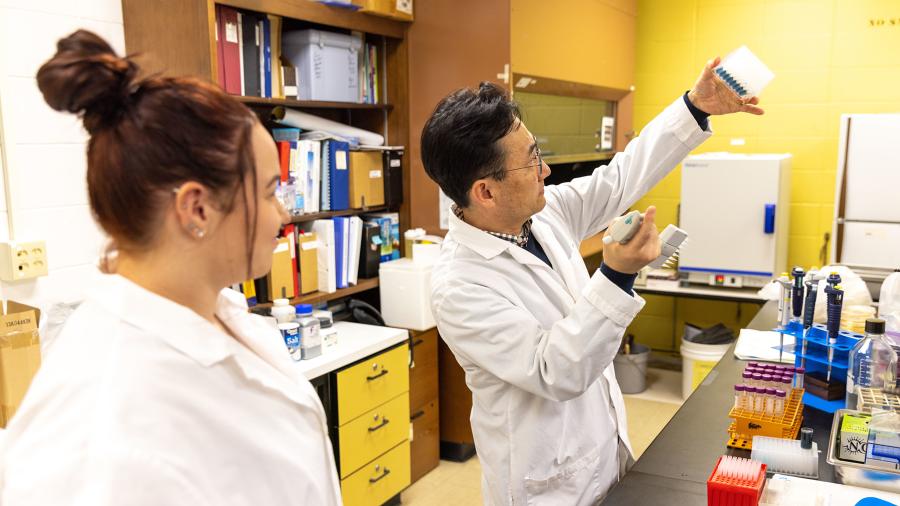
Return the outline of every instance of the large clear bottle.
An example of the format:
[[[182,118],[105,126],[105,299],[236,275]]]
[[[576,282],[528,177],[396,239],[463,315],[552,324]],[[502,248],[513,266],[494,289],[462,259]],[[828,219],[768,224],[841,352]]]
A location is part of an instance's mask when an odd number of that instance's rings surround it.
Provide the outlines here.
[[[884,334],[885,330],[885,320],[878,318],[868,318],[865,325],[866,336],[850,351],[848,365],[848,374],[846,386],[846,409],[857,409],[857,404],[860,388],[871,388],[894,392],[896,383],[896,371],[898,356]]]

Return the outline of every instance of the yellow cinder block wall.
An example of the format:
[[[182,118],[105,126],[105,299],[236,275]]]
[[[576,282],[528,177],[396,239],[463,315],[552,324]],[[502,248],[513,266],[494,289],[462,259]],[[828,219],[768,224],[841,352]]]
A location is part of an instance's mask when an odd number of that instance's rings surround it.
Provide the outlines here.
[[[900,13],[897,0],[638,0],[634,109],[636,130],[691,86],[705,62],[716,55],[722,56],[745,44],[777,74],[760,98],[766,113],[762,118],[744,115],[712,118],[713,137],[695,152],[724,151],[753,153],[792,152],[789,265],[817,266],[824,233],[830,231],[833,218],[839,123],[841,113],[899,112],[900,106]],[[745,325],[756,311],[756,305],[649,297],[647,306],[629,329],[639,341],[661,350],[676,350],[684,320],[705,326],[722,322],[736,329]],[[659,207],[659,226],[676,221],[681,185],[679,167],[636,205],[642,209],[651,204]],[[745,144],[733,147],[731,139],[742,139]]]

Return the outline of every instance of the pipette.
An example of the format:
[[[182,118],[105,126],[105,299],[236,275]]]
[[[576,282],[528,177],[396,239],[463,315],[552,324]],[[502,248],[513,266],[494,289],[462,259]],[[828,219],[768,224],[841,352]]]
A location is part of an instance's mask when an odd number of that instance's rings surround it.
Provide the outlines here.
[[[832,286],[830,285],[825,288],[825,292],[827,297],[827,315],[828,351],[828,364],[826,381],[830,382],[830,378],[832,370],[832,363],[834,356],[834,345],[836,345],[839,332],[844,292],[839,285]]]
[[[791,310],[791,291],[792,285],[787,273],[783,273],[777,280],[781,288],[781,296],[779,300],[779,307],[780,325],[779,332],[780,336],[779,357],[779,363],[781,362],[784,342],[784,332],[790,320]]]
[[[840,284],[842,280],[838,272],[834,271],[827,277],[827,281],[828,285],[833,287]]]
[[[817,288],[819,280],[817,278],[819,272],[814,269],[807,274],[805,283],[806,291],[805,305],[803,319],[804,337],[808,337],[808,333],[814,321],[816,298],[817,300]],[[801,367],[805,367],[805,359],[807,350],[808,339],[803,339],[801,357]]]
[[[793,312],[792,321],[800,323],[803,309],[804,289],[804,278],[805,272],[803,268],[799,267],[795,267],[792,271],[793,281]]]
[[[659,234],[661,254],[649,264],[649,268],[671,268],[674,262],[678,257],[680,247],[687,243],[688,239],[687,233],[674,225],[670,224]],[[617,218],[611,223],[602,240],[603,244],[607,245],[617,242],[624,245],[635,235],[643,222],[643,216],[639,211],[634,210],[621,217]]]

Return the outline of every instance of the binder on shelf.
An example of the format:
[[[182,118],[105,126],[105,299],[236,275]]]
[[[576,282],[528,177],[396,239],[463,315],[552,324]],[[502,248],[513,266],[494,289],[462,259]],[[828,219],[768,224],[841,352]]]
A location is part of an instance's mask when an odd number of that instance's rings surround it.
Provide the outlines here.
[[[223,80],[220,84],[228,94],[242,94],[242,69],[238,14],[237,10],[228,6],[217,5],[217,13],[221,13],[221,19],[222,35],[218,41],[222,49],[222,57],[219,61]]]
[[[321,155],[321,145],[320,141],[302,140],[298,143],[301,169],[300,172],[302,184],[305,186],[305,193],[306,197],[305,201],[304,211],[308,213],[315,213],[320,211],[320,190],[322,168]]]
[[[331,172],[329,168],[331,164],[331,143],[335,141],[326,140],[321,142],[321,165],[320,178],[321,176],[320,186],[321,190],[320,195],[320,211],[328,211],[332,210],[331,205]]]
[[[345,210],[349,209],[349,167],[350,163],[349,156],[349,144],[346,142],[332,140],[328,142],[329,148],[329,163],[327,169],[329,179],[330,195],[330,210],[337,211]]]
[[[271,76],[271,96],[274,98],[284,98],[281,75],[282,70],[280,61],[281,53],[281,17],[269,14],[267,17],[269,21],[271,40],[271,56],[268,65],[268,70]]]
[[[217,83],[225,90],[225,77],[224,54],[224,27],[225,27],[222,14],[222,6],[216,4],[215,9],[216,46],[217,54]]]
[[[335,217],[332,221],[334,222],[335,246],[335,269],[336,288],[341,289],[347,287],[346,278],[346,266],[347,262],[345,253],[347,249],[347,245],[348,240],[345,233],[345,223],[348,219],[345,217]]]
[[[248,306],[252,307],[258,304],[258,299],[256,293],[254,280],[250,280],[248,281],[244,281],[241,285],[241,290],[245,297],[247,301]]]
[[[403,201],[402,168],[402,159],[404,152],[402,148],[383,151],[384,189],[384,198],[385,204],[390,209],[395,209],[399,208]]]
[[[262,64],[263,86],[263,93],[265,97],[272,98],[273,94],[272,79],[272,51],[271,28],[271,23],[268,16],[263,16],[260,22],[262,26]]]
[[[356,286],[358,284],[361,250],[363,220],[357,216],[351,216],[349,219],[349,259],[348,263],[349,267],[348,280],[348,284]]]
[[[381,248],[382,244],[380,227],[376,224],[367,222],[362,226],[362,236],[360,252],[359,278],[378,278],[379,265],[381,261]]]
[[[293,288],[293,296],[299,295],[299,257],[298,253],[295,226],[294,224],[289,224],[284,226],[284,237],[288,238],[291,256],[291,269]]]
[[[336,267],[335,260],[336,256],[335,245],[335,221],[328,219],[322,219],[313,221],[313,231],[319,239],[319,247],[317,250],[317,266],[319,291],[327,293],[332,293],[337,290],[336,281]]]
[[[382,154],[376,151],[350,151],[350,158],[349,191],[350,207],[355,209],[385,205],[384,193],[385,187]]]
[[[260,64],[260,52],[258,20],[255,15],[243,12],[238,12],[241,22],[241,30],[242,60],[243,72],[242,70],[243,84],[242,95],[247,96],[261,96],[261,86],[259,74]]]
[[[268,276],[264,276],[254,280],[255,290],[257,297],[257,302],[260,304],[270,303],[269,291]]]
[[[297,236],[299,255],[300,294],[307,294],[315,292],[319,290],[318,277],[318,251],[320,244],[315,233],[306,233],[300,232]]]
[[[268,293],[268,297],[270,301],[279,298],[293,298],[295,295],[294,290],[293,267],[293,259],[290,246],[291,242],[288,238],[284,237],[278,240],[278,244],[273,253],[273,258],[271,271],[267,277]]]

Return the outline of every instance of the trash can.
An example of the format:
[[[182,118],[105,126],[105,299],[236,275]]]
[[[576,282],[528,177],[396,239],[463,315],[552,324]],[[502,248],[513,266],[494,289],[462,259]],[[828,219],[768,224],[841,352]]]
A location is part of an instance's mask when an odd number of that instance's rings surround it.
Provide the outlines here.
[[[631,347],[631,353],[626,355],[622,353],[617,354],[613,361],[615,373],[621,390],[623,394],[636,394],[642,392],[646,389],[646,379],[647,365],[650,354],[650,347],[635,343]]]

